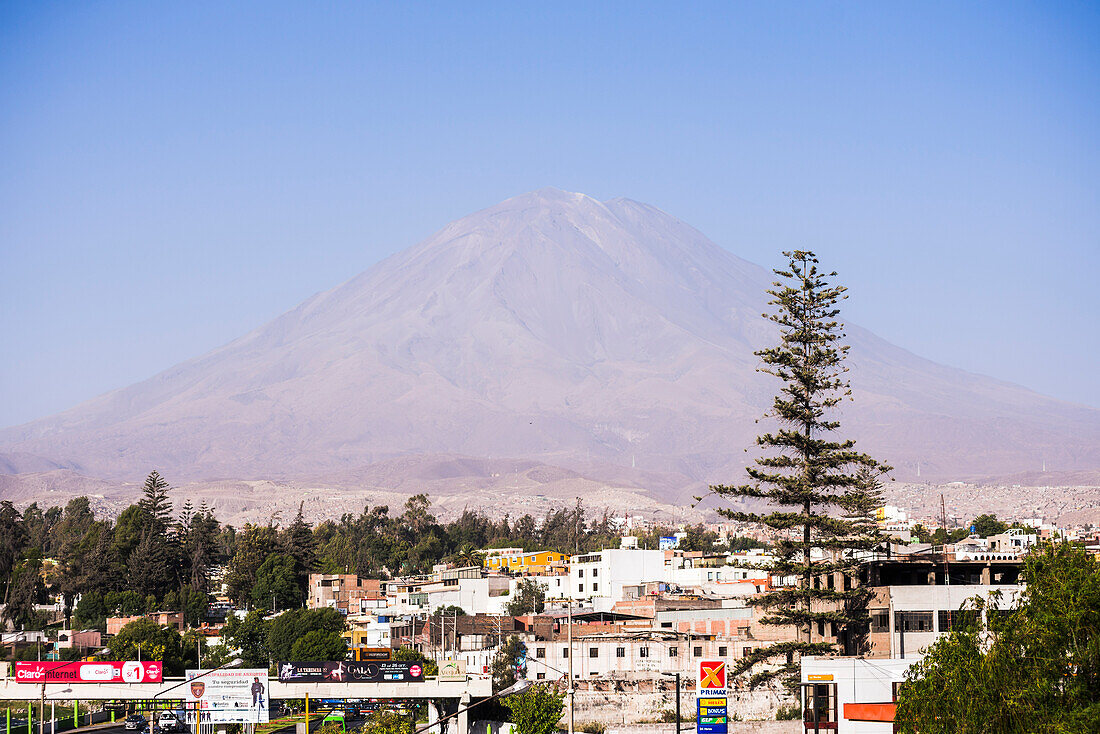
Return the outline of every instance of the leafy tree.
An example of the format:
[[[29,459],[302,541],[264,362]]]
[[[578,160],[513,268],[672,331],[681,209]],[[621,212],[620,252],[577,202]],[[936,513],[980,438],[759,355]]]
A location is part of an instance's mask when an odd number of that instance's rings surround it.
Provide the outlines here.
[[[99,628],[102,632],[105,628],[105,621],[109,611],[106,606],[103,593],[97,591],[91,591],[83,593],[74,613],[76,625],[81,628]]]
[[[169,573],[169,561],[166,554],[163,540],[156,537],[151,527],[143,533],[138,544],[130,555],[128,563],[129,588],[142,594],[155,596],[168,585]]]
[[[970,604],[972,613],[928,649],[922,661],[910,668],[899,694],[896,717],[899,732],[947,733],[1010,732],[1071,732],[1100,731],[1100,566],[1084,550],[1065,544],[1049,544],[1026,558],[1023,574],[1025,585],[1015,612],[995,615],[983,599]]]
[[[506,614],[513,616],[543,612],[545,608],[545,589],[532,578],[522,578],[517,583],[512,598],[505,607]]]
[[[512,635],[507,638],[494,657],[492,662],[491,669],[494,690],[503,690],[517,681],[517,666],[523,666],[527,656],[527,646],[517,635]]]
[[[2,601],[7,602],[13,572],[28,539],[23,520],[19,512],[10,501],[6,500],[0,502],[0,577],[5,578],[5,589]]]
[[[513,723],[515,724],[516,734],[550,734],[555,731],[562,714],[564,696],[547,684],[536,684],[521,694],[504,698],[501,704],[511,710]]]
[[[860,524],[837,516],[863,483],[856,471],[864,468],[876,475],[886,470],[867,455],[856,451],[852,440],[833,439],[841,424],[833,417],[837,404],[851,393],[843,365],[848,346],[842,345],[843,327],[836,319],[846,288],[828,282],[836,273],[822,274],[813,252],[797,251],[784,253],[790,259],[787,269],[774,271],[781,279],[770,292],[779,313],[766,317],[780,326],[781,344],[755,352],[765,365],[761,370],[784,382],[769,416],[779,423],[779,431],[763,433],[756,442],[765,452],[747,470],[749,483],[738,486],[716,486],[711,489],[722,497],[766,499],[774,509],[767,514],[722,509],[722,514],[734,520],[761,523],[786,535],[773,548],[774,563],[767,570],[777,576],[796,576],[796,587],[779,589],[754,598],[751,603],[767,610],[761,623],[799,627],[799,638],[757,648],[733,668],[737,676],[782,656],[786,661],[777,666],[770,665],[752,675],[748,682],[754,687],[781,676],[787,686],[797,686],[800,655],[825,655],[835,652],[833,643],[811,639],[814,623],[829,623],[842,641],[858,640],[869,627],[869,617],[860,600],[869,592],[858,585],[859,562],[851,551],[873,547],[874,539],[862,536]],[[839,576],[847,580],[830,588],[819,580]],[[823,560],[814,559],[814,550],[827,552]],[[846,646],[846,655],[859,652]]]
[[[181,640],[180,634],[172,627],[162,627],[150,618],[143,618],[126,624],[107,644],[111,660],[162,660],[165,675],[183,675],[185,666],[182,655]]]
[[[433,613],[433,616],[441,617],[445,618],[459,616],[457,617],[467,616],[465,610],[458,606],[454,605],[439,606]]]
[[[33,556],[24,560],[17,565],[9,585],[7,603],[0,614],[0,618],[11,623],[15,629],[36,629],[41,627],[42,617],[35,609],[35,605],[46,602],[46,590],[42,577],[42,561],[36,550]]]
[[[266,608],[270,609],[273,602],[275,606],[273,610],[301,607],[302,595],[296,572],[296,561],[287,555],[271,554],[261,565],[257,571],[255,583],[252,588],[251,601],[254,608],[261,609]]]
[[[163,605],[167,610],[177,610],[182,613],[185,625],[194,626],[200,624],[207,611],[209,604],[209,598],[205,593],[198,591],[187,585],[182,585],[178,591],[171,591],[165,595]]]
[[[240,650],[240,656],[246,667],[266,667],[272,657],[267,646],[267,639],[271,622],[266,621],[262,612],[253,610],[242,619],[234,615],[230,616],[223,630],[223,638],[229,642],[232,647]]]
[[[346,639],[336,632],[314,629],[295,641],[291,648],[290,659],[297,661],[340,661],[346,658],[347,648]]]
[[[275,529],[270,526],[258,526],[247,524],[243,530],[237,534],[235,542],[235,553],[229,565],[225,580],[228,596],[239,604],[251,598],[252,589],[256,581],[256,574],[264,562],[277,548],[277,537]],[[270,604],[270,596],[265,604]]]
[[[285,612],[270,621],[266,637],[266,648],[274,661],[289,661],[294,659],[293,652],[294,643],[312,631],[329,632],[339,634],[345,630],[346,624],[342,615],[331,607],[322,609],[297,609]]]
[[[379,710],[371,713],[366,720],[361,731],[373,734],[413,734],[414,729],[413,723],[409,717],[390,710]]]
[[[991,514],[981,514],[973,520],[971,524],[976,534],[983,538],[1002,533],[1009,528],[1007,524],[997,519],[995,515]]]

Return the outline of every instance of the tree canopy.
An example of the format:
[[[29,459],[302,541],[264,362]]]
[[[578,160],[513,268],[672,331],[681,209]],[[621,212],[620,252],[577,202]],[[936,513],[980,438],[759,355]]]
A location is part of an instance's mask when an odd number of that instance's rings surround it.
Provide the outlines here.
[[[1100,565],[1081,549],[1065,544],[1049,544],[1026,558],[1023,574],[1024,588],[1014,612],[998,614],[987,599],[970,604],[962,622],[928,648],[922,661],[911,667],[899,694],[896,717],[899,732],[931,734],[994,732],[1100,732]]]

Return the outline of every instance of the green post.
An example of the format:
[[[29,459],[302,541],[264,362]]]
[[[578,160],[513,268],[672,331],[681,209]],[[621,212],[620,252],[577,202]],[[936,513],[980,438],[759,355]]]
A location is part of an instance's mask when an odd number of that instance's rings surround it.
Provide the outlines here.
[[[6,734],[11,734],[11,710],[9,706],[6,710]]]
[[[27,734],[32,734],[33,703],[33,702],[28,701],[28,706],[27,729]]]
[[[110,720],[113,724],[116,720],[115,715],[116,717],[116,709],[113,705],[110,709]]]
[[[73,721],[74,729],[79,727],[78,710],[79,704],[78,700],[73,700]]]

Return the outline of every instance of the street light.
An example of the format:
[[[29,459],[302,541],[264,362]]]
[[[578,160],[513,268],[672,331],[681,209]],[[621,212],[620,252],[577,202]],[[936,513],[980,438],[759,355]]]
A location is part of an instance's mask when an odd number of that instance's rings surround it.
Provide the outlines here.
[[[420,734],[451,718],[453,718],[474,708],[495,699],[499,699],[521,694],[525,692],[534,685],[530,680],[524,679],[520,679],[512,685],[489,697],[465,707],[460,707],[458,710],[420,728],[415,730],[413,734]]]
[[[197,679],[221,669],[238,667],[243,664],[243,660],[238,657],[224,664],[207,671],[201,673],[193,678],[185,680],[170,687],[157,692],[150,699],[151,703],[149,708],[148,725],[148,734],[154,734],[152,717],[155,709],[155,699],[170,691],[192,682]],[[196,722],[198,719],[198,712],[196,712]]]

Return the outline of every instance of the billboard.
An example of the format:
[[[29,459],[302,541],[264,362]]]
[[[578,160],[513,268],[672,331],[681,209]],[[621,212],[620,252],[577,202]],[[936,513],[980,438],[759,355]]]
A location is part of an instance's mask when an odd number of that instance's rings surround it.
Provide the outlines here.
[[[14,676],[17,682],[46,683],[159,683],[163,681],[163,669],[160,661],[118,661],[57,663],[56,661],[14,662]]]
[[[186,671],[185,701],[190,702],[198,711],[201,723],[264,723],[269,721],[268,677],[266,669],[219,669],[214,671],[191,670]]]
[[[670,550],[676,548],[678,544],[677,539],[673,536],[661,536],[659,539],[659,550]]]
[[[278,681],[283,682],[423,682],[423,669],[421,663],[404,661],[366,661],[342,662],[292,662],[280,663],[278,667]]]

